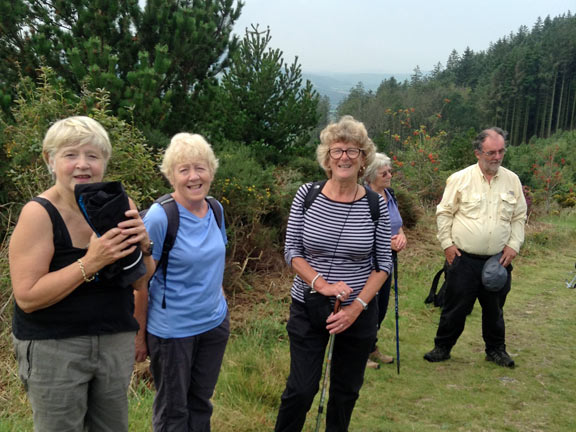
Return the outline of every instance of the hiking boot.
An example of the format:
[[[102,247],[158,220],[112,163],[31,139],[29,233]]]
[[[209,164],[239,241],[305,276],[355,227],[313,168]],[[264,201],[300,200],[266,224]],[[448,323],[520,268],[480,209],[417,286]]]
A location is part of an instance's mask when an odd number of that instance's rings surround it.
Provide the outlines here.
[[[433,350],[429,352],[424,355],[424,359],[430,362],[437,362],[444,361],[450,359],[450,348],[448,348],[440,346],[436,346]]]
[[[492,349],[486,351],[486,360],[493,362],[498,365],[504,367],[515,368],[515,362],[503,348],[499,349]]]
[[[377,349],[372,352],[369,356],[369,359],[375,362],[377,362],[383,364],[390,364],[394,362],[394,358],[391,356],[383,354]]]
[[[380,368],[380,364],[376,362],[371,360],[372,359],[368,359],[367,362],[366,367],[369,368],[374,369],[378,369]]]

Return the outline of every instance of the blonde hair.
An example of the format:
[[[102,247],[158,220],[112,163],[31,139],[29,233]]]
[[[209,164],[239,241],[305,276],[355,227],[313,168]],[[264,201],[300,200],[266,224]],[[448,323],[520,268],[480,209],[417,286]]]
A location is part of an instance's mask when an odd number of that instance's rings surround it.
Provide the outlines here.
[[[332,174],[329,165],[330,156],[329,155],[330,145],[336,142],[340,142],[350,144],[356,144],[362,152],[364,156],[364,162],[367,167],[372,163],[376,149],[374,144],[368,136],[367,130],[362,122],[355,120],[352,116],[346,115],[341,118],[337,123],[332,123],[322,130],[320,137],[321,142],[316,151],[317,161],[330,179]],[[361,168],[360,176],[364,169]]]
[[[84,116],[73,116],[55,122],[48,130],[43,141],[43,159],[50,170],[49,162],[50,158],[53,158],[58,151],[65,147],[79,147],[83,145],[90,144],[95,146],[101,151],[105,161],[107,164],[112,152],[112,148],[108,134],[102,125],[94,119]]]
[[[218,167],[218,161],[214,154],[211,145],[206,141],[204,137],[198,134],[182,133],[177,133],[171,140],[169,145],[164,154],[163,160],[160,168],[165,177],[171,182],[174,180],[173,172],[177,164],[189,161],[203,161],[207,163],[211,176],[214,176]]]
[[[375,153],[373,162],[367,167],[363,178],[363,182],[369,184],[373,182],[376,178],[379,170],[384,167],[391,167],[392,165],[391,159],[384,153]]]

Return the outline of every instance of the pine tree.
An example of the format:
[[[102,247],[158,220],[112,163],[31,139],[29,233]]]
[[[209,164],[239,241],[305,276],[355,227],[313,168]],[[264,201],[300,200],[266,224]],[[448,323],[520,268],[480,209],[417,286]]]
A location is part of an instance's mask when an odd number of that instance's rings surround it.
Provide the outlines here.
[[[257,26],[247,29],[236,54],[232,56],[230,68],[224,72],[218,97],[219,111],[219,119],[214,119],[210,128],[213,136],[220,134],[228,140],[259,146],[264,159],[268,162],[279,162],[292,147],[304,144],[309,140],[309,131],[317,125],[317,106],[320,98],[309,81],[303,82],[301,68],[296,57],[290,65],[284,61],[282,50],[270,48],[271,35],[269,29],[262,31]]]
[[[8,10],[8,1],[0,0],[0,10],[9,12],[2,17],[2,25],[12,19],[17,23],[0,37],[0,50],[8,47],[13,58],[20,60],[20,68],[25,75],[33,75],[41,63],[51,67],[72,93],[79,95],[85,83],[89,89],[106,88],[110,93],[110,109],[121,117],[133,117],[138,126],[158,128],[168,135],[193,126],[197,120],[196,113],[204,111],[197,106],[200,94],[214,83],[216,76],[227,66],[229,57],[236,50],[237,38],[232,35],[233,24],[238,19],[242,6],[242,1],[226,0],[148,0],[142,10],[137,0],[54,0],[50,2],[30,0],[17,0],[15,10]],[[11,81],[19,68],[15,60],[7,66],[12,75],[7,79]]]

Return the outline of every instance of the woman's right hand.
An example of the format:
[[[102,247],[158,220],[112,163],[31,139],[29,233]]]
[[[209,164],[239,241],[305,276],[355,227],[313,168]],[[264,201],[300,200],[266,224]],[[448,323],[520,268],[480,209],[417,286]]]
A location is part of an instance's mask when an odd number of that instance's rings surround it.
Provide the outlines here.
[[[135,250],[137,246],[129,241],[130,237],[122,233],[121,228],[112,228],[99,238],[96,234],[92,234],[86,255],[82,259],[87,274],[93,275],[104,267],[117,261],[118,260],[127,256]]]
[[[325,296],[333,296],[339,298],[342,302],[348,299],[350,295],[353,291],[344,281],[340,281],[333,284],[326,283],[322,286],[319,286],[317,290],[320,293]]]

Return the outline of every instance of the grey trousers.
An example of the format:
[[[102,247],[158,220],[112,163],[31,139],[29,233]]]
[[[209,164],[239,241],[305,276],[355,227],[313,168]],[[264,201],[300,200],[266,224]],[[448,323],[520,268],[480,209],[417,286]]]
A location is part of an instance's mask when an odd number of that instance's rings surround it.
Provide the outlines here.
[[[134,362],[134,332],[124,332],[116,334],[95,336],[84,336],[61,339],[37,340],[20,340],[13,338],[17,360],[19,365],[19,375],[26,389],[33,411],[35,432],[117,432],[128,431],[128,409],[127,390],[129,385]]]
[[[207,332],[192,337],[163,339],[148,333],[147,340],[151,363],[150,367],[157,393],[153,405],[153,424],[155,432],[183,432],[187,431],[202,432],[210,432],[210,420],[213,409],[211,400],[217,381],[229,335],[229,315],[219,326]]]

